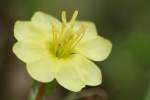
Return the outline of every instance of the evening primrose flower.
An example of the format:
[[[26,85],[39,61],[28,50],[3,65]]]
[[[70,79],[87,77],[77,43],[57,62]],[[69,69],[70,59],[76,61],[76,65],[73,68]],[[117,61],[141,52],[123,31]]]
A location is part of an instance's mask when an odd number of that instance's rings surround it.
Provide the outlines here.
[[[79,11],[75,11],[70,21],[67,21],[66,17],[66,13],[67,12],[63,11],[61,17],[62,22],[61,22],[52,16],[42,12],[36,12],[31,19],[31,21],[16,21],[14,28],[14,37],[18,40],[13,47],[13,51],[17,57],[21,59],[22,61],[26,63],[28,74],[34,79],[41,82],[50,82],[56,78],[57,82],[65,88],[71,91],[78,92],[87,85],[90,86],[96,86],[102,83],[102,77],[100,69],[91,61],[102,61],[106,59],[110,53],[112,46],[110,41],[98,35],[94,23],[87,21],[75,21]]]

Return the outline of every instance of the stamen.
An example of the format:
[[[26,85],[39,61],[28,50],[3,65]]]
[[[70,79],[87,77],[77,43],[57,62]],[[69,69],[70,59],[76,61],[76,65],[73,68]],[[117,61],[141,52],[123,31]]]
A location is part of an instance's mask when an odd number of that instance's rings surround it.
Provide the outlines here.
[[[58,36],[57,37],[58,34],[56,28],[54,25],[55,24],[52,24],[52,28],[53,38],[53,42],[54,52],[56,55],[58,44],[57,46],[58,42],[58,38],[57,40]]]
[[[69,23],[67,23],[66,12],[67,11],[62,11],[61,17],[62,21],[61,31],[58,31],[54,25],[56,24],[52,24],[53,38],[53,45],[54,55],[61,58],[61,57],[65,57],[69,55],[73,52],[73,50],[75,47],[77,45],[84,35],[85,31],[85,29],[84,25],[81,25],[79,29],[76,32],[74,29],[75,20],[76,20],[78,13],[78,11],[76,10],[73,15]],[[69,28],[68,26],[69,24]]]
[[[72,44],[71,49],[73,49],[79,42],[82,38],[84,36],[85,32],[86,29],[84,25],[81,25],[81,26],[77,32],[76,35],[75,39],[74,37],[74,42]]]
[[[67,21],[66,15],[66,11],[62,11],[62,13],[61,18],[64,25],[66,25]]]
[[[70,21],[71,27],[73,27],[78,14],[78,11],[76,9]]]
[[[59,34],[59,39],[62,40],[64,33],[65,27],[67,23],[66,12],[67,11],[62,11],[61,17],[62,21],[61,32],[61,34]]]
[[[57,35],[55,26],[54,25],[53,23],[52,26],[53,39],[54,43],[56,40],[56,35]]]

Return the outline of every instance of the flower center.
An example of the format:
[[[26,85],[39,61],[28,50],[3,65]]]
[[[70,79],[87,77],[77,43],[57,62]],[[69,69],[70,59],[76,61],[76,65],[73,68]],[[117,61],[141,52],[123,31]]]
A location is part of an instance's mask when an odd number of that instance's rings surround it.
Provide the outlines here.
[[[62,11],[62,13],[61,17],[62,21],[61,29],[59,32],[58,30],[54,24],[52,24],[53,36],[52,46],[53,50],[52,50],[55,56],[59,58],[66,57],[72,54],[74,54],[73,49],[74,51],[75,46],[77,45],[84,35],[85,31],[85,28],[82,24],[77,31],[76,29],[75,31],[75,21],[77,17],[78,13],[78,11],[75,11],[70,21],[67,24],[66,13],[65,11]]]

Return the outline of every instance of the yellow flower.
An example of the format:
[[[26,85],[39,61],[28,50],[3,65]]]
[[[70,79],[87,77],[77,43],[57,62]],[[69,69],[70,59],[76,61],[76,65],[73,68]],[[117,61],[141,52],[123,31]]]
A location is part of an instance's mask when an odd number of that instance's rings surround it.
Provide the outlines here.
[[[57,82],[65,88],[72,91],[77,92],[87,85],[91,86],[95,86],[101,84],[102,78],[100,70],[91,60],[96,61],[102,61],[106,59],[110,53],[112,46],[110,41],[98,35],[94,23],[87,21],[75,21],[79,11],[75,11],[69,23],[66,18],[66,13],[67,12],[63,11],[61,16],[62,22],[51,16],[42,12],[36,12],[31,19],[31,21],[16,21],[14,28],[14,33],[15,37],[18,41],[13,47],[13,51],[19,59],[26,63],[28,73],[29,73],[32,78],[41,82],[49,82],[55,79],[57,80]]]

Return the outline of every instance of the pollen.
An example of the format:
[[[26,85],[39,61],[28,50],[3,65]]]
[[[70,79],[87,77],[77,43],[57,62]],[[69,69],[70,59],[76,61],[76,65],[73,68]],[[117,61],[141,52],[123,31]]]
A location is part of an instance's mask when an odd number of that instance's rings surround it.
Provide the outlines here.
[[[56,57],[61,58],[66,57],[72,54],[74,54],[74,49],[79,42],[82,38],[83,37],[85,32],[85,28],[84,25],[82,25],[77,29],[79,30],[75,30],[75,23],[78,13],[78,11],[76,10],[73,15],[70,21],[68,23],[67,20],[66,15],[66,11],[62,11],[61,18],[62,22],[61,27],[61,29],[57,29],[55,25],[53,23],[52,26],[53,38],[52,42],[53,50],[52,48],[53,53]]]

